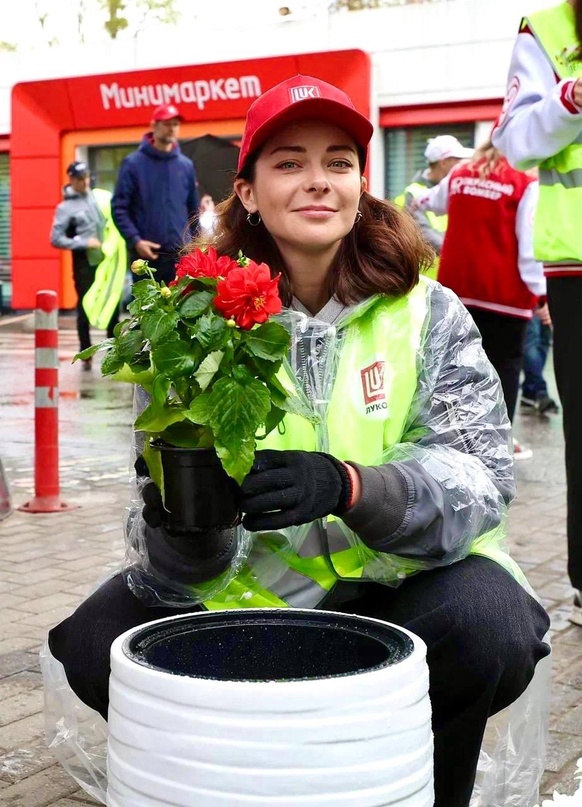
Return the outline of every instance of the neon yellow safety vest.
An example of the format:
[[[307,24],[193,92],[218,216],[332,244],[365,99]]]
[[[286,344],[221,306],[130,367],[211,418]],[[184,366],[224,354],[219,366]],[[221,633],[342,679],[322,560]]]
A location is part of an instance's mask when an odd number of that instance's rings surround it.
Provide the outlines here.
[[[96,188],[91,191],[105,219],[105,225],[101,248],[104,257],[96,268],[95,280],[83,298],[82,304],[91,325],[102,330],[106,329],[113,314],[120,302],[127,268],[127,253],[125,241],[113,223],[111,212],[111,200],[112,194],[107,190]]]
[[[417,389],[417,363],[424,325],[428,315],[427,283],[422,280],[407,296],[397,299],[375,296],[342,323],[345,333],[323,430],[296,415],[286,415],[284,432],[272,432],[260,446],[278,449],[323,450],[342,460],[351,460],[364,465],[381,465],[386,449],[401,441],[407,417]],[[219,594],[203,603],[209,609],[252,607],[284,607],[289,604],[277,595],[276,584],[270,587],[261,580],[260,557],[270,552],[278,553],[279,557],[294,574],[309,578],[320,590],[322,600],[338,580],[385,580],[393,583],[426,567],[421,562],[371,550],[337,518],[330,516],[327,520],[328,553],[314,557],[304,557],[293,549],[293,541],[273,533],[255,535],[255,546],[259,558],[254,569],[252,553],[247,567]],[[475,539],[470,553],[485,555],[498,562],[521,582],[526,580],[516,563],[498,547],[504,529],[499,527]],[[293,383],[287,378],[280,378],[288,387]]]
[[[534,226],[534,253],[536,258],[547,265],[571,262],[582,262],[582,228],[580,224],[582,216],[582,136],[552,157],[540,164],[539,170],[540,192]],[[574,58],[579,46],[574,23],[574,11],[567,1],[558,6],[532,14],[522,20],[522,28],[529,27],[557,75],[562,79],[582,76],[582,62]]]
[[[402,193],[394,199],[394,203],[403,208],[406,206],[406,195],[409,194],[415,199],[426,192],[428,187],[418,182],[412,182]],[[423,211],[432,229],[440,233],[445,233],[448,225],[448,215],[444,214],[439,216],[431,211]],[[424,274],[436,281],[438,275],[439,257],[437,255],[432,265]]]

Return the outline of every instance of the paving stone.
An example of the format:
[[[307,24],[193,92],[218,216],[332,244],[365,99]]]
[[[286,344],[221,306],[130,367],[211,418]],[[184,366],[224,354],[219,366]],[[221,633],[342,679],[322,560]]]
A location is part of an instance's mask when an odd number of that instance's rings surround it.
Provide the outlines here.
[[[19,748],[8,751],[0,751],[0,777],[4,782],[15,783],[47,768],[55,766],[55,756],[42,740],[36,744],[25,748]]]
[[[39,666],[38,654],[20,650],[16,650],[3,654],[0,658],[0,678],[25,670],[29,670],[34,671],[38,670]]]
[[[47,807],[59,798],[69,795],[78,790],[77,783],[57,765],[53,766],[24,779],[3,789],[2,794],[2,801],[3,807]]]
[[[578,754],[582,757],[582,704],[569,709],[566,713],[561,716],[559,727],[560,731],[563,732],[578,736]]]
[[[36,744],[44,738],[44,719],[42,714],[37,713],[14,722],[0,728],[0,747],[6,751],[21,747],[27,747],[30,743]]]
[[[0,656],[13,651],[24,650],[28,650],[37,646],[38,642],[29,636],[17,636],[5,639],[0,641]]]
[[[547,776],[543,782],[544,788],[543,795],[549,797],[553,795],[554,791],[561,795],[570,796],[577,792],[580,783],[577,778],[576,767],[577,769],[576,760],[573,758],[561,768],[559,772]],[[579,747],[578,754],[582,753]]]
[[[582,751],[582,747],[579,734],[572,734],[562,731],[558,732],[552,731],[549,736],[545,767],[546,770],[554,773],[558,772],[575,757],[579,756]]]
[[[0,727],[4,726],[41,711],[43,708],[43,694],[42,690],[38,689],[15,694],[10,697],[4,698],[2,702],[2,709],[0,713]]]

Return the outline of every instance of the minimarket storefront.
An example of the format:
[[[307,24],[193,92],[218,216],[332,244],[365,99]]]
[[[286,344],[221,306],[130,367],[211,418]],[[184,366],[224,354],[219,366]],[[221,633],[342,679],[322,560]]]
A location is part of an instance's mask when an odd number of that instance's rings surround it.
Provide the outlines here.
[[[371,66],[369,56],[362,51],[350,50],[214,64],[203,66],[190,66],[33,82],[17,84],[12,91],[12,124],[10,153],[12,284],[12,309],[34,309],[37,289],[57,290],[60,308],[72,308],[75,301],[69,253],[51,248],[49,238],[52,218],[66,180],[66,167],[73,159],[86,158],[94,171],[96,183],[112,188],[120,160],[139,143],[150,122],[153,109],[161,103],[175,103],[184,117],[179,138],[190,139],[212,134],[236,142],[241,135],[247,110],[254,99],[279,81],[298,73],[316,76],[339,85],[350,95],[358,109],[367,116],[371,113]]]

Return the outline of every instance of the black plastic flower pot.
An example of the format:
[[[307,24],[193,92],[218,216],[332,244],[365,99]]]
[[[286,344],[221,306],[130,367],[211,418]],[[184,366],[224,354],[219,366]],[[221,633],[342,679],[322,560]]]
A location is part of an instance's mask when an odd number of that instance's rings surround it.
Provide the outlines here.
[[[394,665],[408,658],[414,650],[413,642],[407,634],[390,624],[351,615],[317,611],[245,609],[241,610],[191,614],[182,618],[153,622],[134,632],[124,645],[124,654],[138,663],[166,673],[226,681],[258,680],[275,681],[324,678],[362,673]]]
[[[227,475],[222,466],[214,448],[183,448],[170,445],[160,440],[151,442],[152,447],[160,452],[163,473],[164,525],[169,531],[177,534],[194,532],[211,528],[218,529],[227,529],[238,523],[240,516],[237,500],[237,486],[233,479]]]

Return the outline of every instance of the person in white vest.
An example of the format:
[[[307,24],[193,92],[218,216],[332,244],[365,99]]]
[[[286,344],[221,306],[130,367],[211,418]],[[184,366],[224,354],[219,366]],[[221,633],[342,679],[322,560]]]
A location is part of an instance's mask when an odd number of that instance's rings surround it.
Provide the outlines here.
[[[582,437],[582,419],[579,413],[579,405],[582,394],[582,378],[579,371],[579,345],[582,339],[582,194],[582,0],[571,0],[523,18],[512,55],[506,96],[503,108],[492,135],[493,142],[514,166],[522,170],[539,165],[540,194],[535,216],[534,237],[534,255],[543,263],[547,281],[548,302],[553,326],[553,352],[556,381],[562,406],[566,456],[567,497],[568,573],[575,592],[569,621],[582,626]]]
[[[129,566],[100,586],[72,615],[50,631],[50,651],[63,665],[70,685],[82,700],[107,718],[110,645],[127,628],[182,611],[234,607],[320,608],[375,617],[407,627],[427,642],[434,743],[435,807],[469,807],[487,718],[513,703],[528,687],[538,662],[551,652],[544,639],[550,622],[519,568],[503,549],[507,506],[514,497],[513,464],[509,449],[510,427],[498,379],[483,350],[477,329],[456,295],[419,274],[434,258],[413,219],[395,205],[368,194],[364,174],[372,126],[343,91],[314,77],[299,75],[275,85],[252,104],[248,113],[232,195],[218,206],[213,244],[218,254],[235,258],[240,252],[281,274],[280,291],[292,340],[290,381],[300,386],[309,405],[324,418],[320,425],[290,415],[257,446],[254,465],[239,489],[242,527],[217,534],[214,556],[207,545],[203,562],[214,578],[201,580],[194,535],[173,535],[161,524],[161,496],[143,460],[136,463],[141,499],[136,497],[128,531]],[[243,566],[218,589],[214,583],[233,558],[231,543],[246,540],[251,548]],[[537,780],[539,757],[534,753],[533,779]]]

